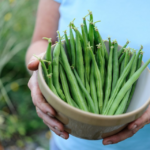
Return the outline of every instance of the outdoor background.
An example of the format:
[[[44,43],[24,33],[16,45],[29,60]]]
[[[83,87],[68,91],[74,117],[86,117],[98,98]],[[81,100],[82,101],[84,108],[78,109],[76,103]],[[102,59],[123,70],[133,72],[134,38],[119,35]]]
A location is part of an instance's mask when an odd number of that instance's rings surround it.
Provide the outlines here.
[[[34,27],[36,17],[36,13],[38,2],[38,0],[0,0],[0,150],[20,150],[29,149],[34,150],[39,149],[37,150],[48,149],[48,139],[50,136],[50,132],[48,132],[48,128],[44,125],[41,119],[37,116],[34,105],[32,103],[30,92],[27,86],[28,81],[30,77],[26,69],[25,64],[25,57],[26,51],[30,43]]]

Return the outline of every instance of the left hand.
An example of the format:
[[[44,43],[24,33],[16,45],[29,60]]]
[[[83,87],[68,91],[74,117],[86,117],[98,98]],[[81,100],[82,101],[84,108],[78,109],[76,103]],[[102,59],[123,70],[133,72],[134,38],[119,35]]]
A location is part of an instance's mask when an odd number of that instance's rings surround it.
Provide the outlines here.
[[[109,137],[103,139],[103,143],[104,145],[113,144],[117,143],[126,139],[133,136],[136,132],[145,126],[145,125],[150,123],[150,104],[148,108],[142,116],[133,122],[130,123],[130,125],[129,123],[127,127],[118,133]]]

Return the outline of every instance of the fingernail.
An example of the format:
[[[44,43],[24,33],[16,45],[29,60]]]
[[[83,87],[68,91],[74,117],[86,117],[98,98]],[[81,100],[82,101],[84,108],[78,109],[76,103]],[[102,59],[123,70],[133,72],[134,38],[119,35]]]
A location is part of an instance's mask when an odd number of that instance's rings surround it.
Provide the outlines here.
[[[47,115],[51,117],[53,117],[48,111]]]
[[[35,61],[33,58],[28,64],[28,65]]]
[[[109,141],[106,143],[107,145],[112,144],[112,141]]]
[[[65,139],[64,135],[60,134],[62,135],[59,136]]]
[[[132,128],[133,131],[137,126],[138,125],[134,125]]]
[[[54,127],[54,129],[60,132],[60,129],[58,127]]]

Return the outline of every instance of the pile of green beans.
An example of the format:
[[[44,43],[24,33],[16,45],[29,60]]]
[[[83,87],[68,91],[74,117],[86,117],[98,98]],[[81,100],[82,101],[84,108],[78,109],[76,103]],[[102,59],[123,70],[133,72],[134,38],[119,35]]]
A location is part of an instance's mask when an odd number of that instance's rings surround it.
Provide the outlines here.
[[[51,91],[59,97],[65,102],[72,106],[85,111],[97,114],[108,115],[116,115],[121,114],[126,112],[133,96],[137,81],[143,71],[147,66],[150,62],[150,58],[144,65],[142,65],[143,50],[142,52],[143,47],[142,45],[137,52],[131,48],[126,48],[130,41],[127,41],[123,47],[118,51],[118,44],[116,40],[112,41],[110,37],[108,39],[109,46],[109,50],[107,51],[105,43],[102,38],[95,24],[100,21],[93,22],[93,15],[90,10],[87,16],[83,17],[83,22],[81,25],[81,33],[74,23],[75,19],[69,23],[69,37],[67,34],[67,30],[64,31],[64,36],[59,35],[61,34],[57,30],[58,37],[58,41],[55,46],[52,52],[51,47],[52,43],[51,38],[43,38],[48,41],[48,45],[47,50],[45,56],[43,60],[38,58],[41,64],[43,71],[43,76],[47,84]],[[89,21],[85,18],[89,16]],[[65,38],[64,42],[61,41]]]

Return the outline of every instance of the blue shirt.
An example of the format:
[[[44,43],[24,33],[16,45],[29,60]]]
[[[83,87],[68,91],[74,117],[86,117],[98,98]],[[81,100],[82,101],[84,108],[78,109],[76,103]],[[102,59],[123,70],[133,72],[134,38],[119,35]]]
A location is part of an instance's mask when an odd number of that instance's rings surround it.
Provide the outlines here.
[[[101,22],[96,24],[99,30],[101,35],[104,40],[109,36],[110,36],[112,40],[116,39],[119,45],[123,46],[126,43],[127,39],[130,41],[129,47],[136,49],[139,49],[141,44],[143,45],[144,56],[143,59],[145,63],[150,57],[150,1],[133,0],[129,1],[123,0],[82,0],[54,0],[60,3],[60,7],[59,10],[60,14],[59,25],[59,30],[62,36],[63,35],[63,31],[67,29],[69,35],[69,27],[68,29],[69,22],[76,18],[74,22],[78,28],[82,22],[82,18],[88,14],[88,9],[92,11],[94,17],[94,21],[101,20]],[[141,150],[150,150],[150,125],[146,125],[143,129],[139,130],[134,136],[116,144],[104,146],[102,143],[102,140],[98,140],[94,141],[80,139],[70,135],[69,139],[65,140],[61,138],[54,134],[53,133],[54,140],[55,138],[56,143],[60,150],[75,150],[79,149],[84,150],[92,150],[90,149],[97,150],[134,150],[132,149]]]

